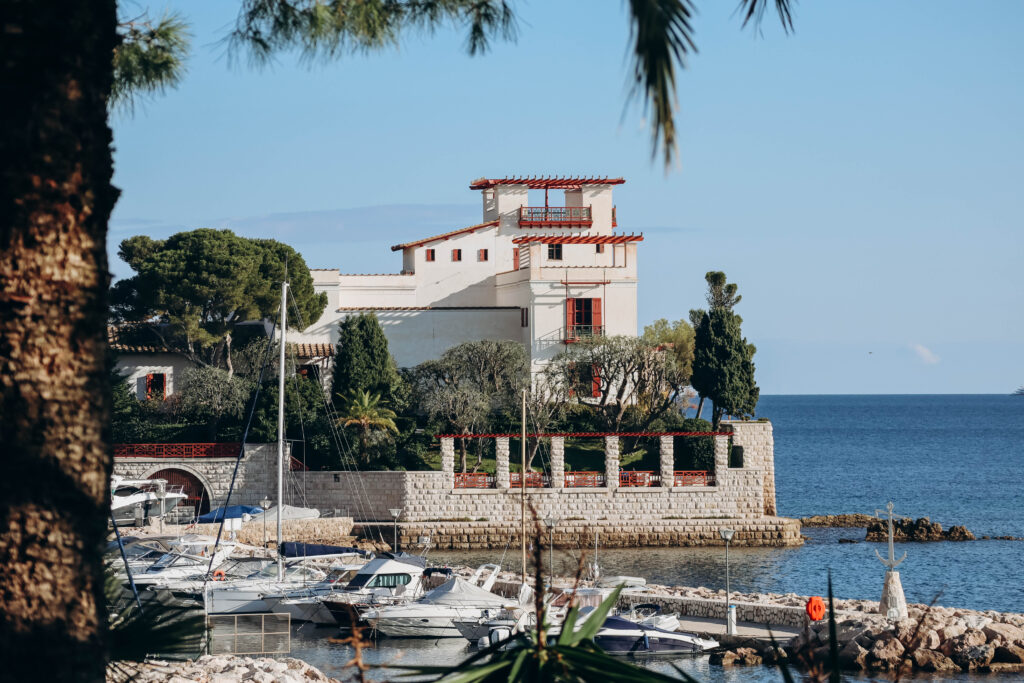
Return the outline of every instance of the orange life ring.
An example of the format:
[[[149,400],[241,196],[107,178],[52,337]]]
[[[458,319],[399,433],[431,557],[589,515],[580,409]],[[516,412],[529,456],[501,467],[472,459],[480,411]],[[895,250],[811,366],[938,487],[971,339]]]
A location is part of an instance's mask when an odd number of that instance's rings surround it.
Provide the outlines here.
[[[819,621],[826,615],[826,607],[821,597],[819,596],[813,596],[807,601],[806,608],[806,612],[810,619],[814,621]]]
[[[225,580],[226,574],[223,569],[218,569],[214,571],[212,579],[215,581],[221,581]]]

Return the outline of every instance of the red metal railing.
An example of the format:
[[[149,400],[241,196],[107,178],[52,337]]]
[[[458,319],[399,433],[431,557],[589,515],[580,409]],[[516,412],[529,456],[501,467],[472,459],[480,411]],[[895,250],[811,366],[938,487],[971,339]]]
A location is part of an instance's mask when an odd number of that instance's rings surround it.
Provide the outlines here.
[[[114,457],[180,458],[212,458],[237,457],[242,444],[236,443],[159,443],[155,444],[114,444]]]
[[[528,472],[526,475],[526,488],[540,488],[549,486],[549,477],[543,473],[537,472]],[[519,473],[510,473],[510,488],[522,488],[522,475]]]
[[[659,485],[661,476],[652,471],[620,471],[619,476],[619,487],[647,487]]]
[[[519,225],[592,225],[591,207],[521,207]]]
[[[570,471],[565,473],[565,478],[564,487],[569,488],[598,487],[605,487],[605,475],[599,472],[579,471]]]
[[[493,475],[486,473],[455,473],[454,488],[471,488],[475,489],[494,488],[495,482]]]
[[[674,487],[693,486],[705,486],[714,485],[714,474],[707,471],[674,471]]]

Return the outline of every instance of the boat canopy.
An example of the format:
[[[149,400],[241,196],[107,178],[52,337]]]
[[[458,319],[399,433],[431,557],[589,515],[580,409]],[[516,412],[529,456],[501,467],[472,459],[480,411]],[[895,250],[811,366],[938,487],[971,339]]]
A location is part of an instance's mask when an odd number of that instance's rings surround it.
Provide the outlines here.
[[[241,518],[244,514],[255,515],[264,513],[260,506],[238,505],[232,505],[230,506],[217,508],[197,517],[197,522],[204,523],[218,522],[224,519]]]
[[[412,555],[404,552],[400,552],[396,553],[392,552],[382,552],[378,556],[421,568],[426,567],[426,559],[421,556]]]
[[[315,519],[320,517],[320,512],[316,509],[293,506],[285,504],[281,508],[281,516],[282,520],[290,520]],[[278,507],[274,506],[266,511],[267,519],[276,519]]]
[[[509,604],[510,600],[490,592],[472,584],[457,576],[425,594],[421,602],[434,604],[455,606],[468,604],[477,605],[486,605],[503,606]]]
[[[330,555],[346,555],[357,554],[364,557],[371,555],[370,552],[354,547],[349,547],[319,544],[296,542],[283,542],[281,548],[283,556],[288,558],[311,557]]]

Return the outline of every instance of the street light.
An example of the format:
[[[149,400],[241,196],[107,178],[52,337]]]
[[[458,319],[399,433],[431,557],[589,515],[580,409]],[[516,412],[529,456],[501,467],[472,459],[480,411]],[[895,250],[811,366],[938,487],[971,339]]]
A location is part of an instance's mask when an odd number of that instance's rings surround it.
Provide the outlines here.
[[[553,585],[554,574],[553,571],[553,532],[554,528],[560,521],[560,519],[550,515],[549,517],[545,518],[544,522],[548,529],[549,533],[549,585]]]
[[[265,549],[267,546],[267,536],[266,521],[267,517],[266,513],[269,509],[272,502],[269,498],[265,496],[260,502],[260,505],[264,512],[263,516],[263,545]]]
[[[399,549],[399,538],[397,528],[397,522],[403,511],[403,508],[390,508],[389,511],[394,520],[394,552],[397,553]]]
[[[720,528],[720,537],[725,541],[726,547],[726,635],[735,635],[735,629],[733,621],[730,618],[730,585],[729,552],[729,544],[734,535],[735,531],[729,528]]]

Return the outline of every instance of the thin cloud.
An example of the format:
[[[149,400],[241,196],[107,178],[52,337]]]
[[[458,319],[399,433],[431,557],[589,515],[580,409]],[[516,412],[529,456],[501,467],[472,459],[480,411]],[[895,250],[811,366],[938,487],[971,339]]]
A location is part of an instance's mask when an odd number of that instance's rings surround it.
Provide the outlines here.
[[[924,364],[936,364],[940,362],[940,357],[924,345],[916,343],[909,346]]]

